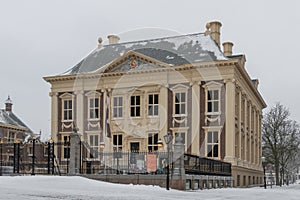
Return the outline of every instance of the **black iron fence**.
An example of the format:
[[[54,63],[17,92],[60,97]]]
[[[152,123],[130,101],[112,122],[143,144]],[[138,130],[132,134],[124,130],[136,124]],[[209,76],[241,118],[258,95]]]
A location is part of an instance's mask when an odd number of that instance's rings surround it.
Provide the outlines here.
[[[34,140],[25,144],[19,143],[6,144],[0,143],[0,175],[19,174],[29,174],[33,175],[38,174],[56,174],[60,175],[69,173],[70,165],[70,143],[68,142],[53,143],[53,142],[44,143]],[[172,160],[173,152],[170,153],[168,162],[168,152],[120,152],[116,151],[112,152],[104,152],[103,149],[92,148],[84,142],[80,142],[80,153],[79,158],[80,166],[79,173],[84,174],[166,174],[168,164],[170,167],[170,172],[172,172],[173,164]],[[184,167],[186,174],[216,175],[227,176],[231,176],[231,164],[216,160],[194,156],[196,155],[184,154]]]
[[[185,172],[188,174],[211,175],[218,176],[231,176],[231,164],[222,161],[211,159],[189,154],[185,154],[184,157],[184,164]]]

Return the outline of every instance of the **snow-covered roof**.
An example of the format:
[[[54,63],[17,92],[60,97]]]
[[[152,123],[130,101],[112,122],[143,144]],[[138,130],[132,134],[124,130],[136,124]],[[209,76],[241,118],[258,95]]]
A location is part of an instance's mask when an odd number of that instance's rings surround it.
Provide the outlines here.
[[[194,34],[176,36],[154,39],[107,45],[103,45],[101,48],[96,49],[72,68],[60,75],[67,75],[87,73],[91,73],[99,70],[108,64],[112,62],[130,51],[133,51],[155,59],[170,65],[171,66],[177,66],[192,63],[196,63],[213,61],[228,60],[229,58],[224,56],[219,47],[210,35],[206,35],[203,33],[198,33]]]
[[[24,128],[28,129],[27,133],[32,134],[33,134],[32,130],[21,121],[14,113],[10,111],[6,111],[5,109],[0,109],[0,124],[5,125],[15,126],[20,128]]]

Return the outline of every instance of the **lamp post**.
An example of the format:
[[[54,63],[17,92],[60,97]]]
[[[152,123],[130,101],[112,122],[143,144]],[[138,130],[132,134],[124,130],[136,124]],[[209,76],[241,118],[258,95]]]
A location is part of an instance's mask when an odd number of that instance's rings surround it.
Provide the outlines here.
[[[267,187],[266,184],[266,173],[265,166],[266,158],[264,157],[262,157],[262,162],[264,177],[264,189],[268,188]]]
[[[166,185],[166,190],[169,190],[170,188],[170,179],[169,175],[170,173],[170,152],[173,136],[170,134],[168,134],[164,136],[164,140],[167,146],[167,168]],[[163,146],[163,144],[160,138],[158,141],[158,146],[161,147]]]

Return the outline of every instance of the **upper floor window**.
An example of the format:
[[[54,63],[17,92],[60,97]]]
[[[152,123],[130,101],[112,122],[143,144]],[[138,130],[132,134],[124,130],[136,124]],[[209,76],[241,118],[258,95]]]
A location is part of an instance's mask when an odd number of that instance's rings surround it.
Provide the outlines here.
[[[16,138],[16,133],[14,132],[9,132],[8,139],[8,143],[14,143]]]
[[[207,138],[206,149],[207,157],[214,158],[218,158],[219,156],[219,132],[217,131],[208,131],[207,134]]]
[[[214,113],[219,112],[219,100],[220,102],[219,95],[220,97],[219,93],[219,90],[208,90],[207,93],[207,112],[212,112]]]
[[[131,96],[130,103],[130,116],[133,117],[140,117],[141,115],[141,97],[139,96]]]
[[[148,136],[148,151],[150,152],[157,151],[158,149],[158,133],[149,133]]]
[[[93,97],[89,98],[89,119],[99,119],[99,109],[100,111],[99,106],[100,102],[99,98],[93,98],[95,97],[91,98]]]
[[[186,113],[186,93],[184,92],[178,92],[176,93],[175,94],[175,115],[185,115]]]
[[[73,118],[72,114],[73,110],[72,112],[73,107],[72,103],[72,99],[66,99],[64,100],[63,101],[63,120],[72,120]]]
[[[148,97],[148,116],[158,116],[159,102],[159,98],[158,94],[149,94]]]
[[[123,116],[123,97],[119,96],[118,97],[114,97],[113,100],[113,117],[116,118],[122,118]]]
[[[201,87],[205,88],[205,99],[206,103],[205,110],[206,114],[211,114],[209,115],[216,114],[220,114],[221,110],[220,108],[221,104],[220,99],[221,101],[221,91],[223,84],[214,81],[210,81]]]

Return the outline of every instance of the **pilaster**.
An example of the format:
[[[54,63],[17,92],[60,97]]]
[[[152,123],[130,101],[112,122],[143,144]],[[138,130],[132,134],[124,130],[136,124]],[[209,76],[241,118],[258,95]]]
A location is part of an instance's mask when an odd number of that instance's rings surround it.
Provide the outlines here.
[[[192,111],[193,109],[192,116],[192,124],[191,129],[192,139],[191,143],[192,147],[192,154],[196,155],[200,155],[200,143],[199,145],[200,139],[200,133],[199,129],[200,119],[200,103],[203,103],[201,102],[200,101],[200,85],[195,83],[192,86]]]
[[[226,148],[224,161],[231,162],[235,161],[235,126],[235,81],[234,79],[230,79],[225,81],[226,87],[226,100],[225,113],[226,119],[225,124],[225,128],[226,134],[225,132],[226,137],[225,142],[225,146]]]
[[[76,96],[76,121],[75,125],[78,129],[80,134],[81,134],[81,137],[84,137],[84,117],[87,117],[85,116],[84,115],[84,94],[83,90],[78,90],[74,92]]]
[[[58,138],[57,139],[58,129],[58,93],[56,92],[50,92],[49,95],[51,98],[51,137],[53,141],[57,142]]]

